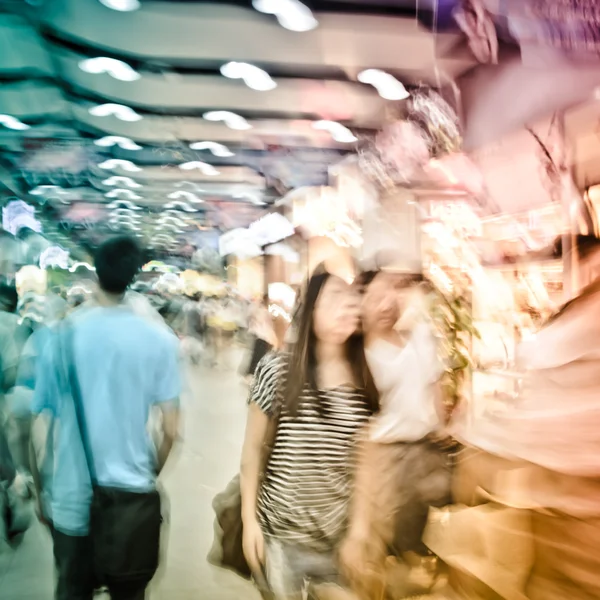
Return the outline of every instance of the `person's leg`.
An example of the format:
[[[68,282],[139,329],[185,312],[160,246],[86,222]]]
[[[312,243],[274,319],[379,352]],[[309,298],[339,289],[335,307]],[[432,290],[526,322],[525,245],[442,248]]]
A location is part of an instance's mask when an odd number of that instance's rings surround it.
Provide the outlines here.
[[[145,581],[136,581],[113,583],[115,582],[109,583],[108,587],[111,599],[112,600],[144,600],[146,595],[146,589],[149,582],[144,580]]]
[[[69,536],[51,527],[51,532],[53,540],[56,571],[56,583],[55,600],[93,600],[95,583],[91,545],[91,539],[87,536]]]

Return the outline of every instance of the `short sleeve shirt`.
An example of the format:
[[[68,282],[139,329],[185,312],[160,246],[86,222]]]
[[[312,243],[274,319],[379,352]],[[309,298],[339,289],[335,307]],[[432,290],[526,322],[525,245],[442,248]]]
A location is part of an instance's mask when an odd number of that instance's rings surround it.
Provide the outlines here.
[[[97,307],[81,311],[72,322],[72,348],[97,479],[100,485],[143,491],[154,488],[156,473],[156,453],[147,427],[151,406],[167,402],[177,402],[180,392],[180,379],[177,338],[165,328],[148,321],[126,307],[105,308]],[[90,477],[65,373],[65,345],[69,343],[64,329],[59,329],[40,359],[32,410],[35,414],[48,410],[56,421],[56,436],[52,485],[52,517],[56,528],[67,533],[79,534],[86,533],[91,492]]]
[[[351,385],[320,390],[316,393],[306,386],[301,396],[297,416],[292,415],[282,406],[275,438],[258,501],[259,518],[265,533],[281,540],[300,544],[319,551],[331,551],[340,541],[346,529],[349,505],[354,477],[357,444],[360,433],[369,420],[371,413],[364,392]],[[272,416],[281,384],[281,378],[286,376],[287,360],[284,355],[270,353],[259,363],[249,401],[255,404],[268,415]]]

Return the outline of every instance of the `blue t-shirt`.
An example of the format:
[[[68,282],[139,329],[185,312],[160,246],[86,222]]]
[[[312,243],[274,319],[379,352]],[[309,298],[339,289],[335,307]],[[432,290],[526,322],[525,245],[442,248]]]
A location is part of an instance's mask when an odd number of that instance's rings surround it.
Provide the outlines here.
[[[142,491],[154,488],[156,476],[156,454],[147,425],[151,406],[168,402],[177,402],[180,394],[180,379],[177,338],[165,328],[144,319],[125,307],[95,307],[77,313],[71,320],[72,336],[67,336],[61,327],[46,347],[39,363],[32,409],[34,413],[50,412],[54,418],[55,437],[50,509],[52,521],[58,530],[75,535],[87,534],[89,507],[92,493],[90,477],[77,424],[75,409],[65,374],[65,349],[70,337],[96,475],[100,485]]]

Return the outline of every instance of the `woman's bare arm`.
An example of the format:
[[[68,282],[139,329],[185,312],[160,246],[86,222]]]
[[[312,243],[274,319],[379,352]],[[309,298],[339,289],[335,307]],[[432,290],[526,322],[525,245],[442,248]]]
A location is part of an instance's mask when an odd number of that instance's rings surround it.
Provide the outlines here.
[[[242,453],[240,472],[240,481],[242,501],[242,521],[248,523],[256,520],[257,499],[264,462],[265,441],[269,424],[269,417],[254,403],[250,403],[248,411],[246,429]]]

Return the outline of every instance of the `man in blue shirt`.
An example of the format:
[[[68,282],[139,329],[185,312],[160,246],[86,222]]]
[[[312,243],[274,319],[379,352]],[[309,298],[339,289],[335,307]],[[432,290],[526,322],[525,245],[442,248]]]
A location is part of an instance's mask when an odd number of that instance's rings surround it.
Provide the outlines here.
[[[155,481],[170,453],[178,431],[180,385],[177,338],[166,329],[136,314],[125,300],[125,294],[141,266],[142,256],[136,242],[129,238],[118,237],[107,241],[98,249],[95,262],[99,286],[95,305],[76,312],[48,343],[40,361],[33,404],[34,414],[51,413],[56,429],[52,469],[42,477],[34,473],[47,501],[41,507],[42,516],[51,526],[57,570],[56,600],[92,600],[99,570],[114,600],[141,600],[156,567],[151,565],[158,555],[158,535],[148,537],[148,528],[160,527],[160,505]],[[96,529],[90,534],[90,509],[97,504],[99,493],[112,498],[126,498],[128,507],[132,497],[143,501],[142,509],[133,511],[118,502],[114,505],[116,540],[109,556],[99,557],[96,547],[92,555],[91,539],[96,539]],[[148,430],[149,413],[156,407],[162,414],[162,440],[156,449]],[[103,560],[113,563],[120,558],[118,577],[107,573]],[[80,392],[72,393],[74,377]],[[69,363],[74,366],[69,378]]]

